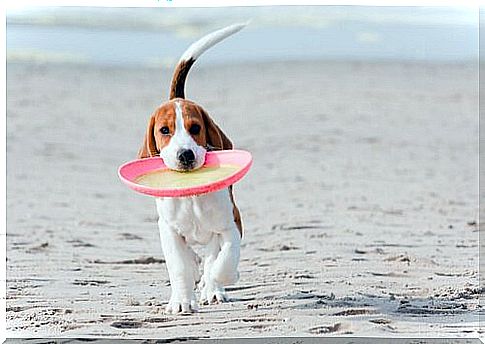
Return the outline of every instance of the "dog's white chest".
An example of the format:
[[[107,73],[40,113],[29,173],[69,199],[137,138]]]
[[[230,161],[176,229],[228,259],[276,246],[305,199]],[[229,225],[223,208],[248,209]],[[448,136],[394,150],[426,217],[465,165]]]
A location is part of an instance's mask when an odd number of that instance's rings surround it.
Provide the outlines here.
[[[220,233],[234,226],[233,212],[228,189],[223,190],[199,196],[175,198],[156,198],[157,209],[160,219],[164,223],[184,237],[188,243],[194,243],[207,244],[212,237],[213,233]]]

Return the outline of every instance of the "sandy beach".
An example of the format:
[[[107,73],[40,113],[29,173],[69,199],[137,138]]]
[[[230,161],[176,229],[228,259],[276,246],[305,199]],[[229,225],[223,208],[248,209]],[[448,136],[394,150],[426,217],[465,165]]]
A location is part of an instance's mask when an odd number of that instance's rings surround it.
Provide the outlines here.
[[[237,146],[253,153],[254,167],[234,189],[245,227],[240,266],[240,282],[228,288],[229,303],[202,307],[192,316],[173,316],[162,313],[171,291],[159,241],[154,199],[130,191],[117,178],[117,167],[135,157],[152,110],[167,98],[172,69],[104,67],[85,65],[8,63],[7,76],[7,337],[89,336],[133,338],[303,336],[322,335],[349,336],[477,337],[479,312],[478,261],[478,73],[476,64],[308,61],[211,66],[197,65],[188,77],[187,96],[203,105]]]

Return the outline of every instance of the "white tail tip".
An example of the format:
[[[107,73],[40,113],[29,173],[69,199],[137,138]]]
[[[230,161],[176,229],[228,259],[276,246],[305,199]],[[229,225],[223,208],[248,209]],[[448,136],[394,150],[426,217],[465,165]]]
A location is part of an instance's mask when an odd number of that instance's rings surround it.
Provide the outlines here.
[[[197,41],[192,44],[184,53],[178,62],[187,61],[190,59],[195,60],[207,50],[227,37],[231,35],[236,33],[245,27],[249,22],[244,23],[239,23],[231,25],[213,32],[203,37]]]

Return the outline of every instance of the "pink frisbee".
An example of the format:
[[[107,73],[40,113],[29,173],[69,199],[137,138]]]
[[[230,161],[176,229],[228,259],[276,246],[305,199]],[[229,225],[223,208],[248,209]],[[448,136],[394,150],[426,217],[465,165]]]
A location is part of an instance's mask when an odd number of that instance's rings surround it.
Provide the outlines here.
[[[202,168],[208,167],[210,168],[224,166],[230,166],[234,169],[229,175],[219,178],[215,181],[203,183],[186,187],[179,187],[161,188],[144,185],[137,180],[141,177],[152,172],[162,172],[168,169],[160,157],[155,157],[136,160],[126,163],[119,167],[118,174],[121,180],[129,187],[137,192],[156,197],[182,197],[199,195],[224,189],[237,182],[248,172],[252,164],[252,157],[249,152],[241,150],[224,150],[220,151],[207,152],[205,162]],[[182,174],[189,174],[195,172],[183,172]]]

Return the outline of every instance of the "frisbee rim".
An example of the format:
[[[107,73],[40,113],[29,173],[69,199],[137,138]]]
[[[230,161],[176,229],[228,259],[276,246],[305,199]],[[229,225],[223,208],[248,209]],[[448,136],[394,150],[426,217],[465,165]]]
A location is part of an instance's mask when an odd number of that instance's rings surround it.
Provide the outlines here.
[[[218,191],[228,187],[236,183],[246,175],[253,163],[252,155],[248,151],[235,149],[233,150],[211,151],[205,154],[214,154],[218,157],[228,154],[241,154],[245,155],[244,163],[240,164],[234,163],[233,164],[238,166],[238,170],[229,175],[221,180],[185,188],[154,188],[136,183],[123,175],[123,170],[134,164],[139,164],[141,160],[146,163],[149,161],[156,161],[161,163],[160,167],[156,169],[151,169],[139,174],[136,178],[143,174],[162,169],[168,169],[168,168],[160,157],[153,157],[142,159],[138,159],[124,163],[118,169],[118,178],[130,188],[137,192],[154,197],[166,198],[169,197],[185,197],[196,196]],[[215,165],[215,163],[204,164],[203,166],[210,166]],[[219,162],[220,164],[224,164],[224,162]]]

